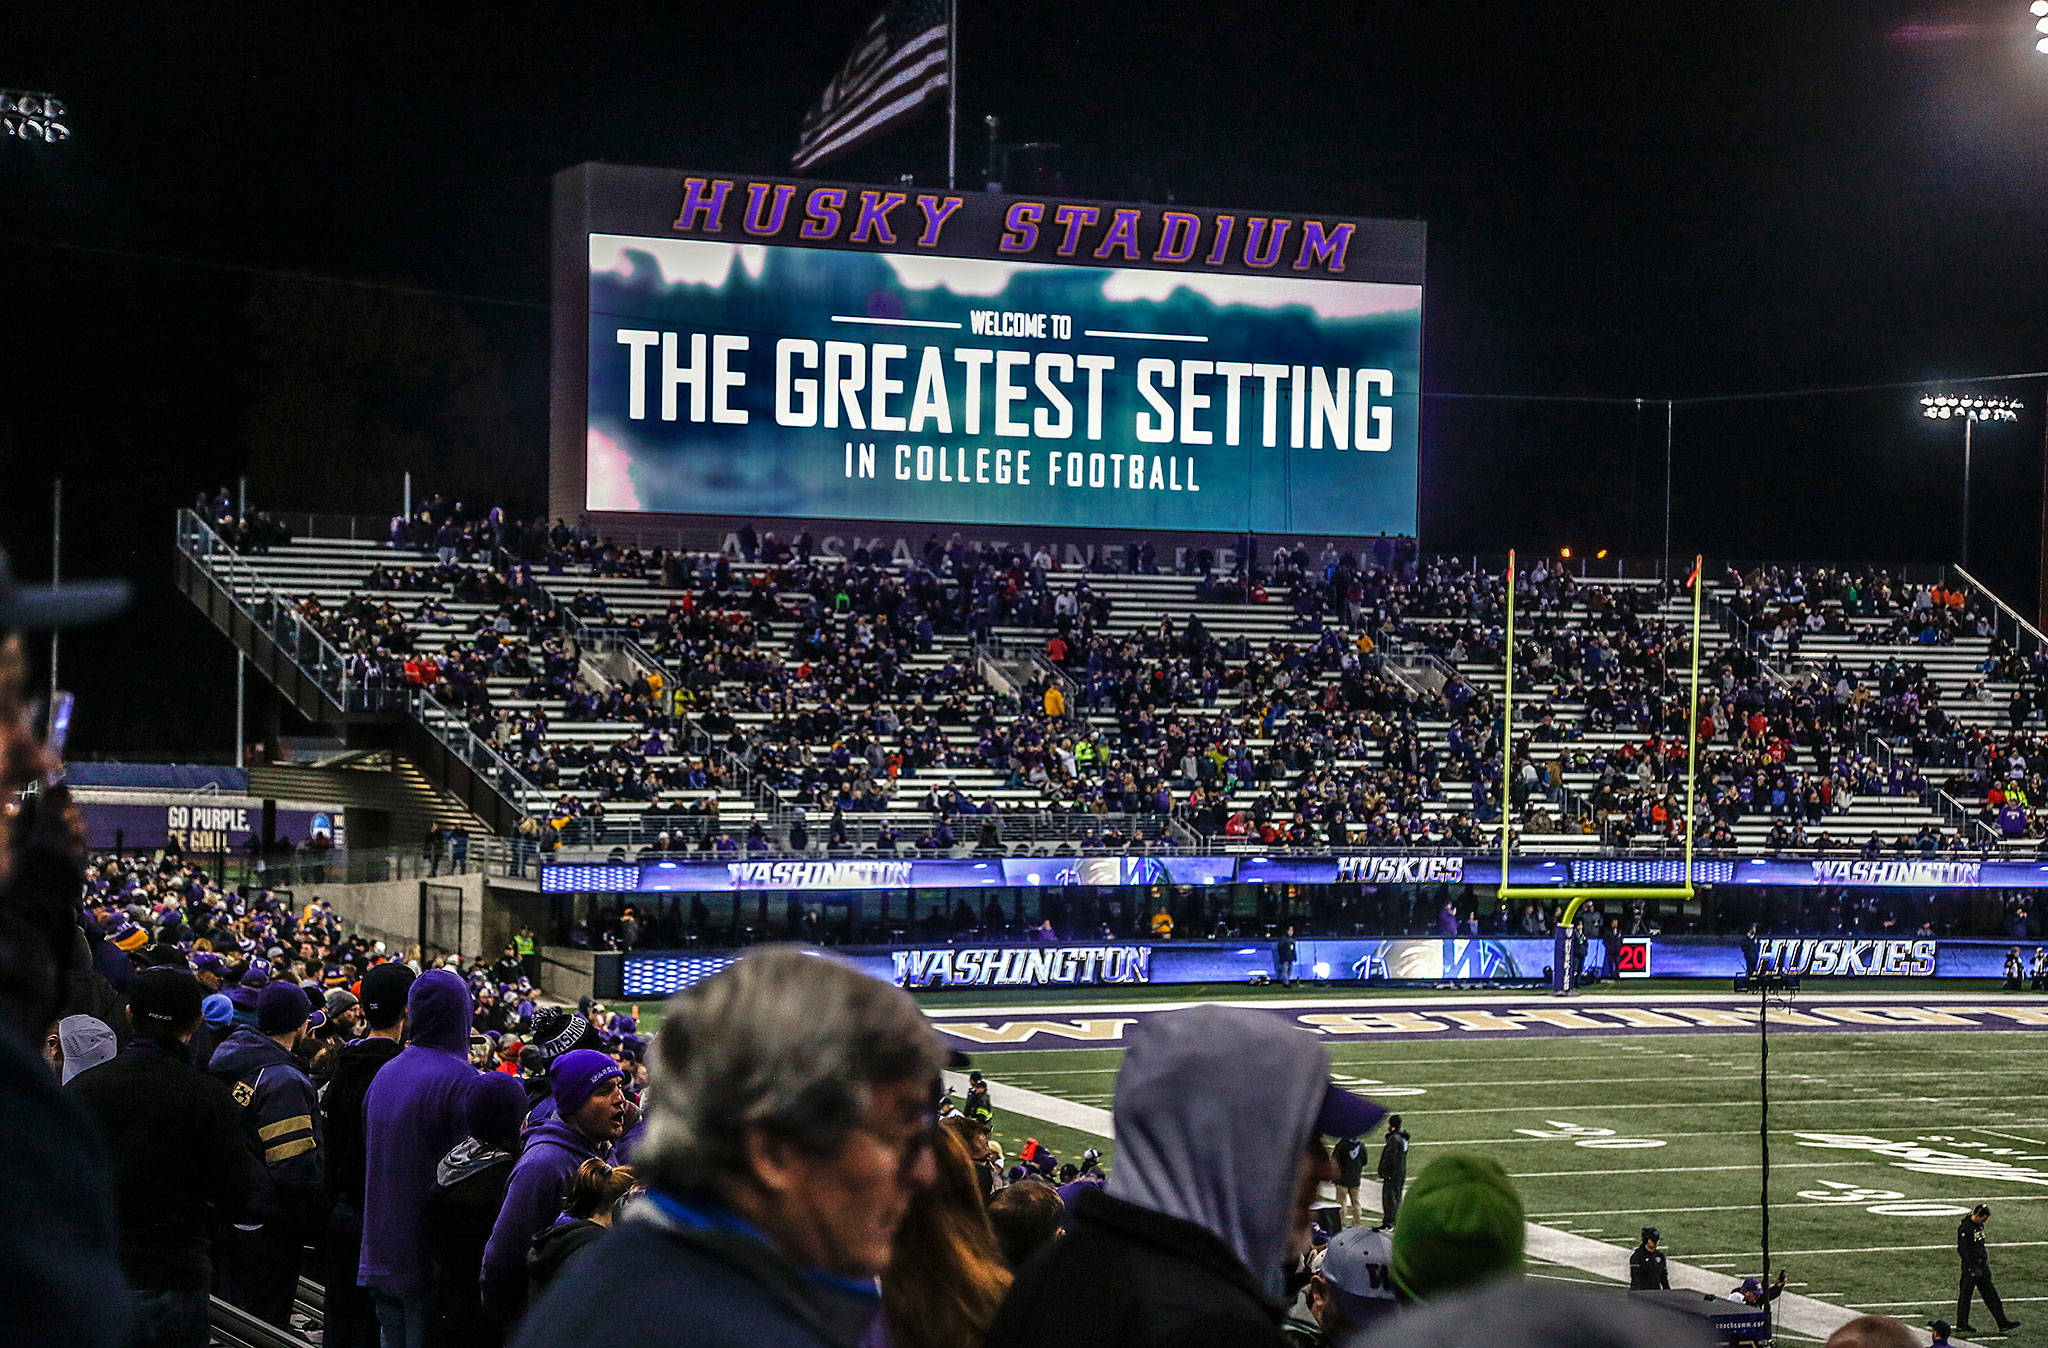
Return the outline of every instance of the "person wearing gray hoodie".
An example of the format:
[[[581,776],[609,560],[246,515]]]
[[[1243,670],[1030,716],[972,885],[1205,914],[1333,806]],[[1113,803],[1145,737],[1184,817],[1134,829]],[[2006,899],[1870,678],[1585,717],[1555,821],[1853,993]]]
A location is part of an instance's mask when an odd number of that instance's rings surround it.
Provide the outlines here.
[[[985,1348],[1248,1345],[1280,1348],[1284,1265],[1307,1246],[1310,1206],[1318,1185],[1336,1175],[1321,1138],[1361,1135],[1385,1114],[1381,1108],[1330,1083],[1328,1050],[1317,1038],[1270,1013],[1247,1007],[1201,1006],[1152,1018],[1134,1030],[1116,1082],[1113,1112],[1118,1161],[1105,1191],[1079,1194],[1066,1235],[1026,1262],[991,1328]]]

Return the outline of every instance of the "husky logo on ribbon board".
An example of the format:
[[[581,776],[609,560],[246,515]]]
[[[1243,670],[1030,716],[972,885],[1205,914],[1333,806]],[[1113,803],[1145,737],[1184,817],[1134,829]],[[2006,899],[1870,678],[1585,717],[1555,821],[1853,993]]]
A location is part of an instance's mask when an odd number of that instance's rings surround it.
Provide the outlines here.
[[[1937,942],[1933,939],[1839,939],[1771,938],[1758,941],[1751,972],[1815,976],[1930,976],[1935,973]]]
[[[1374,943],[1372,948],[1352,964],[1353,977],[1362,980],[1423,981],[1453,980],[1464,981],[1487,981],[1520,977],[1513,955],[1499,941],[1484,939],[1389,939]]]

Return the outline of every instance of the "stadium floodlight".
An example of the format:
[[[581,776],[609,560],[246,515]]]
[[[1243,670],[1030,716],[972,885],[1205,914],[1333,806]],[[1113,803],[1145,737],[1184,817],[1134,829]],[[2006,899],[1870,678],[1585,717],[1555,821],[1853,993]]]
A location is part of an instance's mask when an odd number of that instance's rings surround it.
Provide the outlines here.
[[[47,92],[15,90],[0,87],[0,137],[53,145],[68,141],[72,135],[67,104]]]
[[[2036,16],[2048,16],[2048,0],[2035,0],[2030,7],[2030,12]]]
[[[1921,397],[1920,402],[1923,417],[1932,420],[1962,420],[1964,425],[1963,488],[1963,508],[1961,514],[1959,560],[1963,568],[1969,565],[1969,525],[1973,426],[1978,422],[2016,422],[2025,405],[2020,398],[1976,395],[1930,394]],[[2048,39],[2044,39],[2043,50],[2048,52]]]

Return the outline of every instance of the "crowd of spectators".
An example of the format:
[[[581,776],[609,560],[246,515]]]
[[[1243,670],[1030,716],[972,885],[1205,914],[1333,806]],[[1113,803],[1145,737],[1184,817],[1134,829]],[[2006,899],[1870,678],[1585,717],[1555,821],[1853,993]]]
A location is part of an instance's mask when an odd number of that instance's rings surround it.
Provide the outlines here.
[[[536,790],[535,812],[547,836],[723,851],[787,848],[787,836],[736,837],[720,817],[717,793],[742,788],[776,811],[808,810],[807,847],[835,847],[831,818],[852,845],[964,846],[984,841],[978,815],[1094,816],[1108,832],[1133,815],[1278,847],[1479,845],[1505,818],[1526,834],[1595,834],[1614,844],[1682,837],[1688,630],[1665,615],[1680,587],[1602,584],[1538,557],[1518,576],[1517,733],[1507,781],[1501,781],[1497,687],[1506,611],[1505,571],[1472,558],[1424,557],[1386,542],[1353,554],[1333,547],[1178,551],[1171,563],[1198,581],[1202,603],[1272,604],[1294,615],[1285,639],[1216,638],[1197,614],[1139,629],[1117,623],[1100,571],[1159,572],[1163,557],[1147,543],[1064,568],[1048,549],[931,538],[911,553],[822,554],[810,536],[738,531],[738,555],[639,548],[575,528],[436,497],[389,529],[393,546],[433,561],[379,560],[347,603],[301,605],[367,688],[424,687],[458,708]],[[1953,711],[2003,682],[2014,735],[2048,716],[2048,654],[2017,655],[1971,596],[1876,569],[1768,568],[1727,572],[1715,602],[1738,637],[1706,653],[1697,820],[1703,842],[1726,847],[1746,820],[1768,819],[1770,847],[1862,846],[1831,820],[1859,797],[1915,797],[1941,809],[1933,768],[1967,768],[1934,843],[1942,849],[2048,834],[2039,781],[1980,788],[1983,731]],[[1800,660],[1799,642],[1814,632],[1925,646],[1989,636],[1979,677],[1946,692],[1922,662],[1906,658]],[[1021,627],[1039,634],[1050,677],[998,693],[962,644]],[[585,671],[576,635],[593,629],[632,639],[658,668],[608,684]],[[661,588],[665,603],[618,612],[581,577],[623,577]],[[1003,793],[930,809],[936,785],[967,770],[998,774]],[[555,735],[559,722],[630,725],[614,738]],[[1394,674],[1387,656],[1434,660],[1440,679]],[[637,835],[612,827],[620,803],[648,809]],[[1885,849],[1924,851],[1928,840],[1913,832],[1881,840]],[[236,524],[224,493],[201,503],[222,524]],[[453,622],[446,602],[483,605],[470,621]]]

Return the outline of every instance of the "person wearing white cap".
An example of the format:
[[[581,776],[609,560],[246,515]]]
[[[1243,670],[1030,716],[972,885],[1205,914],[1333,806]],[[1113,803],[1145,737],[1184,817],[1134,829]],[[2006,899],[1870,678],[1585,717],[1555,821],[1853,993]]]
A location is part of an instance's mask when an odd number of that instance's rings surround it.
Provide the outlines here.
[[[91,1016],[76,1015],[63,1018],[58,1024],[57,1037],[61,1059],[60,1083],[67,1085],[79,1074],[113,1058],[118,1048],[114,1032],[103,1022]]]
[[[1327,1343],[1338,1343],[1399,1306],[1390,1275],[1392,1235],[1375,1228],[1355,1226],[1339,1231],[1326,1246],[1321,1265],[1297,1297],[1281,1327],[1291,1348],[1320,1348]]]

